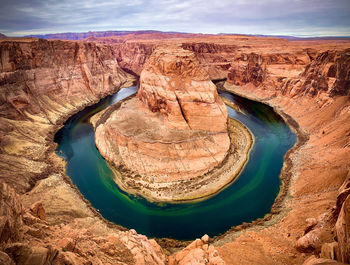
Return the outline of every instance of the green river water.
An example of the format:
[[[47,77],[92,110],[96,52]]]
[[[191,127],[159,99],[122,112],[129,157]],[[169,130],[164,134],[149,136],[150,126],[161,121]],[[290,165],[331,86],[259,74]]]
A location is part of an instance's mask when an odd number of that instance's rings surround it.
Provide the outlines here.
[[[65,125],[55,136],[55,141],[59,144],[56,152],[67,160],[67,174],[83,195],[106,219],[150,237],[166,237],[183,240],[188,240],[200,237],[205,234],[212,236],[223,233],[233,226],[252,221],[263,216],[268,213],[279,191],[280,183],[279,175],[283,164],[283,155],[296,143],[297,137],[285,123],[281,117],[275,113],[271,107],[227,93],[220,93],[221,95],[238,104],[245,114],[239,113],[228,107],[229,116],[240,121],[248,127],[254,135],[255,143],[252,149],[248,163],[238,178],[230,185],[215,196],[201,202],[178,204],[153,204],[142,198],[133,196],[121,191],[112,179],[112,173],[105,161],[96,148],[94,141],[94,132],[92,127],[88,122],[89,117],[98,111],[136,92],[138,87],[122,88],[118,93],[103,99],[98,103],[83,110],[70,118]]]

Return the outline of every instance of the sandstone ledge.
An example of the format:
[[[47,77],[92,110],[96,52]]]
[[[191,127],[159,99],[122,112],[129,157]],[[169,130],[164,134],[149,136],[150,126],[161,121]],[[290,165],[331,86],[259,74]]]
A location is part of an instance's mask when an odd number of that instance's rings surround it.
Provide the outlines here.
[[[141,196],[152,202],[182,203],[192,201],[201,201],[213,196],[232,183],[239,175],[248,161],[250,151],[254,143],[254,137],[248,128],[238,121],[233,119],[229,118],[228,123],[228,127],[230,139],[230,148],[226,157],[218,166],[206,173],[197,177],[175,181],[163,182],[153,182],[151,178],[146,175],[141,176],[123,166],[117,166],[113,163],[106,161],[114,173],[114,180],[122,190],[130,194]],[[116,111],[122,104],[117,102],[118,106],[114,105],[104,110],[102,114],[98,113],[91,117],[90,121],[96,129],[106,118],[104,113],[109,114],[111,110]]]

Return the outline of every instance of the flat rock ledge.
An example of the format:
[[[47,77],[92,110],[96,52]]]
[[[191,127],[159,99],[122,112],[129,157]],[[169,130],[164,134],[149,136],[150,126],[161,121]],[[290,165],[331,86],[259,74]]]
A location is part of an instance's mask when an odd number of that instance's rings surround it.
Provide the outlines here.
[[[118,164],[114,163],[119,155],[117,150],[111,146],[110,141],[115,142],[105,130],[104,126],[109,120],[122,122],[117,117],[123,117],[130,125],[131,118],[125,112],[126,109],[130,112],[130,105],[137,104],[137,97],[132,97],[109,107],[91,117],[90,121],[95,129],[95,141],[101,153],[106,159],[110,167],[114,173],[113,179],[122,190],[130,194],[142,196],[149,201],[154,202],[179,203],[204,200],[216,194],[229,185],[237,178],[249,159],[249,153],[254,143],[254,136],[246,126],[234,119],[228,118],[228,127],[230,147],[225,157],[222,162],[209,171],[194,177],[176,179],[176,177],[158,177],[146,174],[140,174],[129,169],[122,163]],[[174,148],[174,142],[179,142],[184,145],[186,141],[191,144],[196,141],[201,142],[205,138],[216,136],[217,134],[211,135],[202,131],[194,131],[189,135],[181,135],[181,131],[174,131],[172,137],[172,141],[168,142],[167,135],[154,140],[160,142],[163,146],[168,144],[170,148]],[[138,109],[134,112],[144,115],[147,109],[142,110]],[[143,138],[140,135],[139,140]],[[135,138],[131,141],[135,142]],[[149,137],[142,140],[149,139]]]

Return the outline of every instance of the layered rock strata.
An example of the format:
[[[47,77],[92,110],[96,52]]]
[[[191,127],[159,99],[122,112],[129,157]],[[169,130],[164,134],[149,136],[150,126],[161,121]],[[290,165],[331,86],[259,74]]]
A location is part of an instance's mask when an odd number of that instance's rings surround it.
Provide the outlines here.
[[[20,39],[0,42],[0,187],[0,264],[164,264],[166,260],[163,252],[156,242],[138,234],[134,231],[126,231],[108,223],[97,214],[82,197],[64,174],[65,164],[54,152],[53,133],[57,131],[68,117],[86,106],[97,102],[100,98],[117,91],[120,87],[132,85],[134,78],[120,69],[111,49],[105,46],[85,43]]]
[[[264,259],[267,264],[301,264],[306,257],[311,254],[316,255],[306,261],[305,264],[317,264],[325,262],[337,264],[349,262],[348,209],[346,202],[349,198],[347,189],[350,154],[349,136],[350,128],[348,121],[350,117],[349,84],[349,49],[338,51],[326,51],[318,54],[314,54],[312,59],[299,74],[281,78],[282,70],[280,76],[271,74],[266,66],[266,78],[238,85],[237,75],[223,86],[227,90],[254,100],[259,100],[274,107],[299,133],[299,143],[301,147],[292,152],[286,162],[281,177],[285,179],[291,177],[291,187],[283,203],[273,209],[275,213],[279,212],[281,220],[268,218],[267,224],[274,224],[262,229],[251,228],[232,242],[227,242],[228,235],[222,246],[218,249],[221,256],[227,263],[240,262],[235,257],[244,253],[244,257],[239,258],[246,260],[259,260]],[[255,253],[249,253],[251,248],[255,248]],[[266,61],[262,60],[261,65],[266,65]],[[284,210],[290,207],[290,211]],[[274,247],[278,243],[278,248]],[[299,253],[295,253],[296,248]]]
[[[133,82],[134,78],[121,70],[113,56],[113,51],[109,47],[94,44],[71,42],[35,40],[23,40],[17,41],[1,41],[0,46],[1,57],[0,64],[0,140],[0,178],[14,187],[20,192],[28,191],[38,179],[44,178],[52,172],[57,172],[59,164],[53,149],[53,135],[66,118],[72,114],[97,101],[101,98],[116,91],[123,86],[130,86]]]
[[[235,149],[234,145],[230,145],[230,139],[227,127],[227,110],[217,93],[215,85],[211,82],[208,75],[196,59],[193,53],[176,46],[157,49],[153,52],[140,76],[140,86],[136,97],[126,101],[116,110],[102,116],[97,124],[95,139],[100,152],[116,169],[116,182],[124,189],[130,192],[139,194],[151,200],[160,201],[180,201],[198,199],[211,195],[231,181],[234,176],[246,160],[246,155],[241,155],[241,150],[249,149],[251,139],[248,132],[243,129],[241,123],[237,126],[245,132],[231,133],[232,137],[244,137],[233,141],[241,141],[242,148]],[[225,158],[231,168],[220,169]],[[234,159],[227,159],[228,153],[236,156],[237,166]],[[229,126],[234,127],[232,121]]]
[[[48,119],[37,118],[49,114],[61,122],[87,104],[91,104],[100,97],[116,90],[118,86],[102,86],[101,80],[113,70],[104,66],[106,62],[116,58],[121,66],[130,72],[141,73],[144,63],[159,43],[180,43],[184,48],[193,51],[212,79],[227,79],[229,72],[237,71],[230,76],[230,85],[226,89],[268,104],[295,120],[294,125],[306,133],[306,137],[290,157],[286,157],[286,163],[281,178],[291,175],[290,191],[282,207],[272,210],[283,214],[266,216],[270,221],[260,222],[244,231],[248,224],[233,228],[224,238],[215,240],[215,251],[203,241],[192,245],[169,258],[169,262],[180,264],[198,261],[204,263],[209,259],[212,264],[221,264],[221,259],[228,264],[301,264],[311,255],[305,264],[340,264],[333,260],[349,263],[348,208],[348,186],[344,181],[349,170],[349,127],[350,111],[348,93],[332,93],[331,97],[329,91],[348,91],[349,85],[341,85],[336,90],[331,81],[349,81],[349,42],[344,40],[316,41],[289,41],[273,38],[258,38],[250,36],[204,36],[200,38],[165,40],[130,40],[94,41],[112,43],[110,47],[89,43],[11,39],[0,43],[1,59],[1,150],[0,175],[2,180],[15,187],[17,192],[0,189],[1,196],[0,211],[1,238],[0,263],[10,264],[36,257],[35,264],[53,261],[68,264],[167,264],[155,261],[162,256],[153,240],[147,240],[133,231],[123,232],[100,219],[69,183],[64,174],[64,164],[53,152],[52,135],[60,126],[52,126]],[[310,253],[301,253],[295,249],[296,241],[304,236],[307,226],[304,220],[315,219],[327,212],[316,248]],[[44,63],[47,71],[43,76],[52,77],[53,85],[49,91],[51,101],[45,101],[46,86],[23,86]],[[86,63],[93,77],[92,87],[97,96],[92,96],[85,82],[74,82],[80,67]],[[46,212],[46,221],[33,217],[33,212],[27,209],[40,199]],[[35,116],[30,115],[24,116],[17,111],[22,106],[31,109],[39,109]],[[72,75],[68,73],[60,79],[58,73],[71,68],[75,69]],[[252,83],[255,73],[263,73],[261,82]],[[64,93],[57,93],[65,82],[76,85],[67,87]],[[17,196],[23,199],[24,209],[12,199]],[[263,71],[245,71],[256,67],[254,60]],[[12,65],[14,70],[3,70],[3,65]],[[115,81],[125,72],[109,77]],[[22,193],[35,185],[31,192]],[[219,257],[217,263],[210,256]],[[123,242],[115,241],[114,234]],[[30,98],[29,103],[20,99]],[[45,165],[46,170],[41,170],[41,165]],[[322,76],[326,79],[327,89],[324,82]],[[59,109],[55,102],[60,102]],[[74,88],[75,93],[69,93]]]

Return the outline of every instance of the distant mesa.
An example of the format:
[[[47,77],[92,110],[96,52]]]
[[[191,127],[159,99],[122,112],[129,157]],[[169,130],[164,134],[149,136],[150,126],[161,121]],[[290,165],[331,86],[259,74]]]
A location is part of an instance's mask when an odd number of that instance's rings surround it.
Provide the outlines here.
[[[8,38],[7,37],[7,36],[1,33],[0,34],[0,39]]]
[[[28,35],[24,37],[34,37],[44,39],[50,39],[73,40],[83,40],[88,39],[112,37],[128,35],[157,35],[161,34],[169,38],[174,37],[191,37],[203,34],[184,33],[180,32],[165,32],[153,30],[142,30],[138,31],[100,31],[78,32],[70,32],[62,33],[46,34],[42,34]]]

